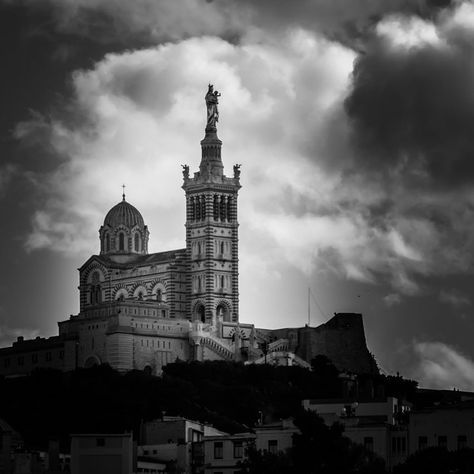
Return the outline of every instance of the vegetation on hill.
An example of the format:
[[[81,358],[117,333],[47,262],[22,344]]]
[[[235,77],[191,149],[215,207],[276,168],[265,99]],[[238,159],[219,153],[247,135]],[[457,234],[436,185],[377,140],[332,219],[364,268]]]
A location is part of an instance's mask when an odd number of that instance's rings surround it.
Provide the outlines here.
[[[474,471],[474,449],[465,448],[457,451],[449,451],[445,448],[439,447],[431,447],[417,452],[408,458],[406,462],[394,468],[394,474],[472,474]]]
[[[21,433],[29,447],[45,448],[49,438],[59,438],[63,449],[69,449],[69,434],[74,433],[109,433],[131,431],[138,435],[141,421],[159,418],[164,414],[177,415],[212,424],[218,428],[231,433],[247,430],[261,420],[265,422],[297,415],[300,410],[302,398],[335,398],[343,396],[343,385],[338,371],[327,358],[320,356],[313,361],[313,372],[297,367],[276,367],[268,365],[244,365],[240,363],[212,362],[175,363],[166,366],[162,377],[155,377],[136,371],[122,375],[107,366],[102,366],[65,373],[40,368],[27,377],[0,379],[0,416]],[[394,382],[387,378],[387,386],[391,388]]]

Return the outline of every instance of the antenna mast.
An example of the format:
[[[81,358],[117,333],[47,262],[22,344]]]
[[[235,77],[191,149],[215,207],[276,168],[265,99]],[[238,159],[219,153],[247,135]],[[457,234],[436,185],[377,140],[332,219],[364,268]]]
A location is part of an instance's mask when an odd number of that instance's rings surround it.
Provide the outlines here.
[[[310,287],[308,287],[308,308],[307,306],[308,312],[308,326],[310,326],[310,316],[311,312],[310,305]]]

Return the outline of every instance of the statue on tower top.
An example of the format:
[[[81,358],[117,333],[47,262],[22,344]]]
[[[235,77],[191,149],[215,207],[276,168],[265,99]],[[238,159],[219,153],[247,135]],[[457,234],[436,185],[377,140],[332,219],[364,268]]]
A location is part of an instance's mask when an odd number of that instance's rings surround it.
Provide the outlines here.
[[[212,84],[209,84],[207,93],[205,97],[207,109],[207,124],[206,128],[216,128],[216,124],[218,121],[219,114],[218,109],[218,97],[222,96],[218,91],[214,91]]]

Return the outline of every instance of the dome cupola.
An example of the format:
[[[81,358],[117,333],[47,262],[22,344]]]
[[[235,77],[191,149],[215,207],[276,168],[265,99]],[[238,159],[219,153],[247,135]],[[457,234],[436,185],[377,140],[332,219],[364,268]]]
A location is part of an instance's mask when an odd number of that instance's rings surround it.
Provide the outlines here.
[[[123,194],[123,200],[110,209],[105,218],[103,226],[99,229],[100,239],[100,254],[148,254],[148,245],[149,231],[140,212],[132,205],[125,200],[125,194]]]
[[[110,209],[105,218],[104,222],[104,226],[108,225],[109,227],[114,228],[123,225],[131,228],[137,225],[144,228],[144,222],[143,218],[141,214],[134,206],[129,203],[124,199],[116,205]]]

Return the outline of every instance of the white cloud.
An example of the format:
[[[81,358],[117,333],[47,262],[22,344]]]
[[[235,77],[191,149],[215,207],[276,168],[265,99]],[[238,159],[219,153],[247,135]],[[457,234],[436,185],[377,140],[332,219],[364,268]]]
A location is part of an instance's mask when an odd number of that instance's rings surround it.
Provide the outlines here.
[[[203,134],[205,111],[203,96],[210,78],[222,92],[220,135],[224,142],[223,157],[228,172],[233,162],[243,163],[243,189],[240,214],[243,224],[257,228],[268,240],[281,216],[277,213],[272,217],[273,202],[283,203],[275,178],[283,185],[314,195],[314,183],[321,182],[320,191],[332,187],[318,168],[307,164],[293,140],[302,134],[306,122],[314,122],[345,90],[354,55],[351,51],[298,29],[290,33],[280,45],[246,44],[238,47],[216,38],[193,39],[139,51],[108,55],[91,70],[74,73],[75,99],[68,107],[79,111],[72,122],[58,112],[48,121],[39,116],[17,126],[17,137],[24,141],[41,135],[62,159],[55,171],[37,181],[45,196],[45,201],[34,216],[33,229],[27,244],[29,248],[50,248],[68,253],[96,247],[96,234],[90,230],[98,227],[105,213],[120,197],[122,181],[126,183],[128,199],[141,210],[151,230],[152,249],[166,248],[181,230],[184,214],[175,211],[185,203],[180,188],[180,163],[188,162],[195,170],[199,162],[199,142]],[[294,247],[304,247],[314,231],[325,232],[324,227],[329,225],[329,234],[318,238],[328,242],[335,225],[325,218],[318,224],[313,216],[310,229],[305,229],[305,222],[294,221],[302,228]],[[279,245],[292,236],[282,236],[276,239]],[[316,93],[310,87],[319,83]]]
[[[417,359],[416,366],[413,371],[412,377],[419,381],[421,387],[440,389],[447,389],[456,388],[462,390],[474,390],[474,361],[462,354],[452,347],[440,342],[414,342],[413,348]]]
[[[426,21],[416,17],[401,15],[391,15],[386,17],[376,25],[376,33],[382,38],[392,47],[398,49],[409,49],[419,47],[424,47],[427,45],[438,47],[443,47],[443,42],[438,33],[437,27],[432,22]]]

